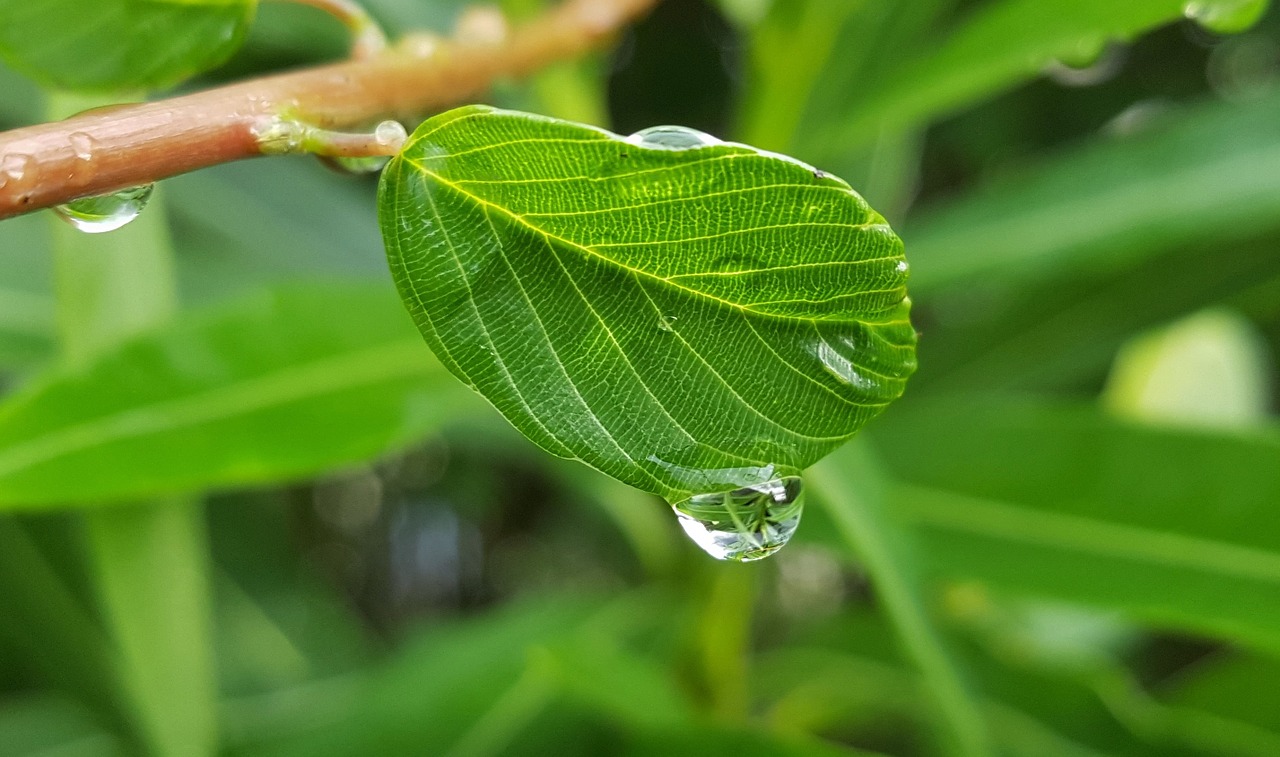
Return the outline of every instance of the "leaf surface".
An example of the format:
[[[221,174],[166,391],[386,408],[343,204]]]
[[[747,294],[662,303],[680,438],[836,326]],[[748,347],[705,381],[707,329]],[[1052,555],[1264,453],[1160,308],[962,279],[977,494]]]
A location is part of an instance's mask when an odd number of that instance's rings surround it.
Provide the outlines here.
[[[423,350],[394,298],[383,286],[334,284],[289,288],[224,305],[206,312],[179,316],[172,325],[129,341],[78,371],[56,374],[0,406],[0,509],[47,507],[61,502],[122,500],[167,493],[287,479],[368,458],[417,439],[466,406],[464,396]]]
[[[0,0],[0,54],[15,68],[44,83],[65,89],[99,92],[166,88],[224,61],[241,44],[256,9],[256,0],[45,0],[37,3],[24,0]]]
[[[427,341],[448,368],[492,402],[521,432],[552,453],[583,461],[627,483],[669,498],[774,478],[778,469],[806,467],[839,445],[899,394],[914,365],[914,333],[907,319],[906,268],[900,240],[845,182],[789,158],[719,141],[684,149],[659,148],[590,127],[473,105],[426,121],[384,172],[378,205],[388,257],[403,298]]]

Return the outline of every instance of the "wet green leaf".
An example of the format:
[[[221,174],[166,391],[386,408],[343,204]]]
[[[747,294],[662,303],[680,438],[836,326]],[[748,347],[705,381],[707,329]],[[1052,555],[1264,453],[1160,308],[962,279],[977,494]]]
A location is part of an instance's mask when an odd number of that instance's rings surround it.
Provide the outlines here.
[[[631,485],[669,497],[772,479],[777,468],[803,468],[834,449],[899,395],[914,366],[915,335],[907,319],[906,268],[900,241],[874,211],[841,180],[788,158],[678,129],[628,139],[594,128],[481,106],[446,112],[424,123],[384,173],[379,202],[384,241],[401,294],[429,344],[449,369],[491,401],[519,430],[553,454],[579,459]]]
[[[254,15],[257,0],[48,0],[39,3],[22,0],[0,0],[0,54],[15,68],[45,83],[64,89],[101,92],[166,88],[224,61],[239,46]]]
[[[392,294],[379,285],[330,285],[289,288],[176,318],[172,325],[129,341],[78,370],[58,373],[0,406],[0,509],[47,506],[61,502],[116,500],[173,492],[286,479],[367,458],[419,438],[461,407],[454,385],[424,350]]]

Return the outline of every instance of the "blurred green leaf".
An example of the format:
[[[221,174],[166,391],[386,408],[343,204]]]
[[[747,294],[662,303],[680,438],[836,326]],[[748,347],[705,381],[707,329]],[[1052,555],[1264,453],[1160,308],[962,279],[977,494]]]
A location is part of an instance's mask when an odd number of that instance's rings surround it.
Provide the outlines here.
[[[420,634],[377,670],[291,694],[249,698],[234,703],[227,712],[233,755],[311,755],[417,754],[428,748],[433,753],[463,756],[506,753],[525,728],[565,695],[645,727],[684,719],[677,694],[666,672],[646,665],[641,658],[620,650],[618,631],[599,621],[621,611],[625,626],[645,623],[652,606],[625,599],[611,607],[596,602],[543,595],[534,600]],[[627,706],[624,694],[635,696]]]
[[[105,731],[89,714],[61,699],[41,697],[31,697],[17,700],[0,700],[0,757],[124,757],[128,753],[116,737]]]
[[[81,369],[61,371],[0,406],[0,508],[47,507],[66,502],[103,502],[170,492],[283,480],[374,456],[423,436],[445,419],[474,407],[430,358],[393,295],[384,286],[332,284],[283,289],[182,316],[156,332],[133,339]]]
[[[50,254],[46,224],[39,217],[19,217],[0,224],[0,372],[29,369],[51,357],[54,351],[55,331],[54,303],[49,293]]]
[[[118,662],[105,634],[79,597],[75,596],[22,524],[11,518],[0,519],[0,619],[0,640],[16,652],[23,665],[42,680],[94,708],[103,719],[119,725],[125,718],[118,685]]]
[[[864,144],[882,130],[898,131],[920,125],[1038,74],[1056,59],[1077,62],[1098,55],[1109,41],[1127,41],[1159,25],[1184,18],[1187,3],[1183,0],[995,0],[979,7],[941,39],[930,46],[928,53],[884,77],[864,83],[866,91],[846,122],[817,134],[817,140],[829,144]],[[1239,5],[1238,0],[1206,0],[1204,6]]]
[[[1114,270],[1195,240],[1225,245],[1280,225],[1280,154],[1275,115],[1280,105],[1280,92],[1245,104],[1208,104],[1179,115],[1134,136],[1100,140],[1072,150],[1035,169],[986,185],[946,205],[922,213],[905,231],[912,267],[912,291],[918,296],[994,281],[1004,287],[1032,277],[1062,279],[1086,269]]]
[[[1158,626],[1207,633],[1270,649],[1280,649],[1280,605],[1258,600],[1276,594],[1280,581],[1280,481],[1280,435],[1272,428],[1226,435],[1157,429],[1118,421],[1092,408],[948,397],[913,405],[876,429],[876,443],[900,482],[888,494],[893,510],[920,533],[930,567],[949,579],[972,579],[1003,591],[1109,608]]]
[[[844,447],[808,474],[810,481],[838,529],[867,570],[907,655],[922,677],[944,728],[949,749],[956,754],[971,756],[992,753],[986,725],[975,706],[959,669],[926,611],[913,538],[888,516],[878,462],[863,443],[855,442]]]
[[[379,211],[392,272],[425,338],[448,368],[491,400],[520,431],[555,455],[578,458],[625,482],[670,498],[775,478],[777,468],[802,468],[833,449],[899,394],[914,365],[914,333],[906,317],[904,265],[896,236],[846,183],[791,160],[735,144],[699,144],[697,131],[668,133],[680,146],[624,138],[593,128],[479,106],[459,109],[427,121],[384,172]]]
[[[257,0],[46,0],[37,4],[21,0],[0,0],[0,54],[15,68],[44,83],[61,89],[96,92],[113,92],[166,88],[224,61],[239,46],[254,15]]]
[[[1263,338],[1249,321],[1227,309],[1195,313],[1165,328],[1130,340],[1118,355],[1102,398],[1106,407],[1124,417],[1220,428],[1245,427],[1265,421],[1270,390],[1269,358]]]
[[[672,729],[637,730],[618,754],[630,757],[738,757],[742,755],[759,754],[782,757],[873,757],[873,753],[801,736],[782,734],[749,727],[722,725],[703,725]]]
[[[1272,745],[1273,750],[1280,745],[1280,709],[1276,708],[1274,683],[1280,675],[1280,662],[1273,658],[1244,653],[1224,651],[1199,664],[1182,676],[1164,686],[1159,699],[1171,707],[1191,711],[1232,721],[1262,732],[1253,734],[1258,743]]]

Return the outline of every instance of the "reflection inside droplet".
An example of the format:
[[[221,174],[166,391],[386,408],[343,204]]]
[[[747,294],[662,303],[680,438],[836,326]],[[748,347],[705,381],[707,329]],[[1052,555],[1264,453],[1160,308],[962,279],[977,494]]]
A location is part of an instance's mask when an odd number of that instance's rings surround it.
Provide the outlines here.
[[[706,133],[686,127],[680,126],[663,125],[651,127],[636,132],[627,139],[638,146],[660,149],[677,150],[684,150],[713,145],[721,144],[720,140]]]
[[[802,482],[799,476],[788,476],[728,491],[695,495],[673,505],[683,531],[700,547],[715,559],[745,562],[763,559],[785,546],[798,527],[802,513]]]
[[[88,233],[101,233],[116,230],[132,221],[142,212],[151,196],[155,185],[149,184],[144,186],[129,188],[112,193],[78,199],[54,208],[57,215],[78,230]]]

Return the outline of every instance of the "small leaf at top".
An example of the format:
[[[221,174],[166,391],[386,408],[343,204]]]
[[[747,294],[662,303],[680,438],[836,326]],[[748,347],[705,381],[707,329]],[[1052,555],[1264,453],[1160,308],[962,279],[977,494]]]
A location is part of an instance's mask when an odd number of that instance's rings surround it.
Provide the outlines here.
[[[157,89],[174,85],[227,59],[240,45],[256,10],[255,0],[17,0],[0,0],[0,55],[15,68],[44,83],[72,91],[105,92]]]
[[[798,161],[677,127],[659,127],[625,138],[597,128],[472,105],[425,121],[384,172],[380,188],[380,217],[390,265],[404,300],[427,341],[448,368],[492,402],[520,431],[553,454],[583,461],[629,484],[673,499],[759,483],[810,465],[842,443],[900,394],[915,365],[915,334],[908,320],[902,241],[848,184]]]

